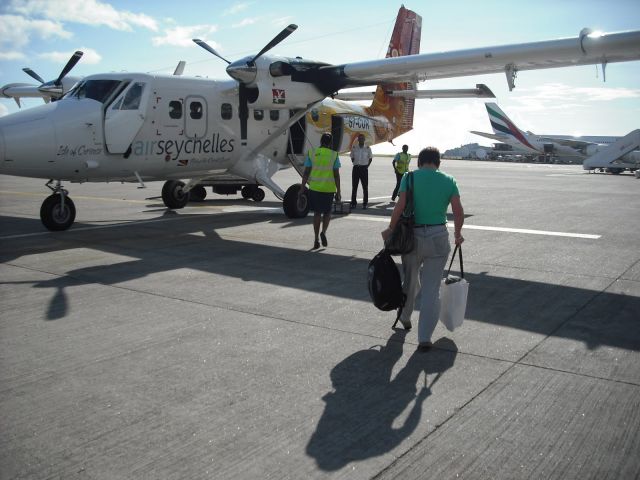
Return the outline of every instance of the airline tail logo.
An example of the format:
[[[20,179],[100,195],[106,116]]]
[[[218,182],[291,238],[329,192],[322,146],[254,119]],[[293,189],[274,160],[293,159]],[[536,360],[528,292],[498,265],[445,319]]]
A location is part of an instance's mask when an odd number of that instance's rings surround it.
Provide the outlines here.
[[[410,82],[399,83],[378,85],[373,102],[366,110],[370,116],[384,116],[389,122],[389,127],[375,127],[376,143],[390,140],[412,129],[415,99],[400,97],[389,97],[385,91],[402,90],[414,90],[414,85]],[[420,42],[422,18],[414,12],[401,6],[398,13],[386,57],[393,57],[418,54],[420,50]]]
[[[527,147],[537,151],[531,144],[523,134],[509,118],[500,110],[496,104],[490,103],[485,104],[494,133],[501,135],[505,135],[514,137],[519,142]]]

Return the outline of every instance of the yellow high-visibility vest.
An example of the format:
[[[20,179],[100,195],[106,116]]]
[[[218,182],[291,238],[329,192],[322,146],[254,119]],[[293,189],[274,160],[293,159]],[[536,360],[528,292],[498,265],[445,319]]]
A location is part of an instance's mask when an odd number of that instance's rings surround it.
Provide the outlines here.
[[[310,155],[312,166],[308,181],[310,189],[314,191],[331,193],[337,191],[333,170],[334,170],[334,164],[338,154],[334,151],[325,147],[319,147]]]
[[[396,171],[400,174],[405,174],[408,170],[410,159],[411,158],[409,154],[402,152],[397,155],[399,155],[399,159],[395,161],[395,167]]]

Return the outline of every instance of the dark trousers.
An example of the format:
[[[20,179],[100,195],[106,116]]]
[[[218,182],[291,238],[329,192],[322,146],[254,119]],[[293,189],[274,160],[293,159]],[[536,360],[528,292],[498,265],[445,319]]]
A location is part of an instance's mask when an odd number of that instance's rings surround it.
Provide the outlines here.
[[[351,203],[355,205],[356,203],[356,198],[357,194],[358,184],[360,182],[362,183],[363,193],[363,205],[367,206],[368,202],[368,166],[364,166],[354,165],[352,172],[352,190]]]
[[[392,200],[396,200],[395,199],[398,194],[398,191],[400,187],[401,179],[402,181],[403,174],[401,174],[396,171],[395,170],[396,180],[396,185],[392,194]]]

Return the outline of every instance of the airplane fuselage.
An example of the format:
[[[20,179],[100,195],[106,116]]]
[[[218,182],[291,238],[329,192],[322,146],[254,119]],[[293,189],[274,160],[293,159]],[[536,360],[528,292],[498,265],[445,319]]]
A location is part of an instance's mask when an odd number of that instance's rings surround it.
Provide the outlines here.
[[[111,74],[89,77],[79,84],[84,92],[73,91],[59,101],[16,113],[0,119],[0,173],[41,178],[51,178],[77,182],[158,180],[215,175],[222,172],[236,173],[245,177],[252,173],[236,162],[251,149],[268,139],[289,121],[290,109],[275,96],[271,108],[249,108],[247,121],[246,138],[242,138],[239,118],[237,82],[140,74]],[[388,139],[391,127],[385,117],[370,117],[362,105],[326,99],[311,107],[300,124],[296,146],[291,144],[294,133],[288,128],[272,139],[263,153],[273,172],[290,165],[290,152],[301,158],[308,149],[318,145],[320,135],[327,131],[340,132],[336,148],[341,151],[348,150],[359,133],[365,133],[369,144]],[[130,106],[124,105],[134,88],[141,92]]]

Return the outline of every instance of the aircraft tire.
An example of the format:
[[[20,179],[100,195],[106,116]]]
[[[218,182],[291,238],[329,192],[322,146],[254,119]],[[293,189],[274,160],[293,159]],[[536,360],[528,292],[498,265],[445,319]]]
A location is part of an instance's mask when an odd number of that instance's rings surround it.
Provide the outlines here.
[[[65,196],[64,203],[64,207],[61,207],[61,201],[60,194],[52,194],[43,201],[40,211],[40,217],[43,224],[49,231],[62,231],[68,229],[74,222],[76,214],[75,206],[70,197]]]
[[[309,203],[307,194],[303,195],[299,201],[298,194],[302,184],[294,184],[288,188],[285,194],[283,202],[283,208],[285,215],[289,218],[301,218],[306,217],[309,211]]]
[[[189,195],[189,200],[195,202],[203,202],[207,195],[206,188],[201,185],[197,185],[190,190]]]
[[[624,169],[620,168],[610,167],[612,168],[607,168],[608,173],[616,175],[621,173]]]
[[[175,180],[171,180],[164,183],[162,190],[162,198],[166,207],[172,209],[182,209],[188,202],[190,197],[189,193],[184,194],[183,189],[185,185],[183,182]]]
[[[253,192],[251,197],[255,202],[259,202],[263,201],[265,197],[265,193],[263,189],[259,188],[255,188]]]
[[[248,199],[252,197],[252,188],[248,186],[243,186],[241,189],[241,195],[244,199]]]

